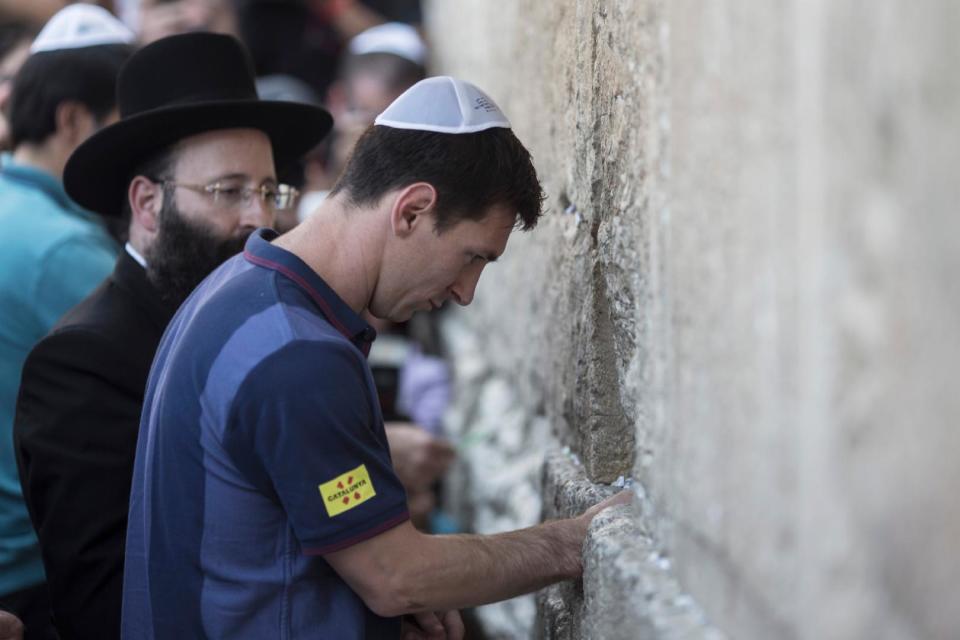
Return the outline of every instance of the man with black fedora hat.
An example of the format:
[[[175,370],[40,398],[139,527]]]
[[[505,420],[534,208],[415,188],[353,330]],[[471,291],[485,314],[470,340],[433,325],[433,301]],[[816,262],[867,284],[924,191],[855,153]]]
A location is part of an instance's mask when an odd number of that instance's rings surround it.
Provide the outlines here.
[[[186,295],[218,264],[241,249],[253,229],[271,226],[276,212],[294,205],[296,191],[276,182],[276,168],[293,161],[319,141],[331,127],[331,117],[321,108],[302,104],[258,100],[248,55],[234,37],[196,33],[162,39],[138,51],[122,69],[118,82],[120,121],[99,131],[76,150],[67,163],[64,175],[65,190],[81,205],[117,220],[129,216],[129,240],[110,277],[91,295],[70,311],[27,357],[17,403],[15,445],[22,487],[40,543],[48,580],[56,628],[64,638],[119,638],[124,545],[134,453],[147,373],[164,329]]]

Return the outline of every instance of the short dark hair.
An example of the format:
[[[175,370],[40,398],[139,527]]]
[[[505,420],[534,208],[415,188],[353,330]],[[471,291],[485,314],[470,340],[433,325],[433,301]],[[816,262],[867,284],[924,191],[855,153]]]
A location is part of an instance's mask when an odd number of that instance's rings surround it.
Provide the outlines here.
[[[117,44],[34,53],[27,59],[14,80],[9,106],[11,142],[16,147],[23,143],[43,143],[56,129],[55,117],[58,106],[64,101],[76,101],[84,105],[98,121],[104,119],[116,105],[116,81],[120,68],[133,51],[133,46]]]
[[[376,204],[389,191],[418,182],[430,183],[437,191],[436,231],[441,233],[463,220],[480,220],[492,205],[507,205],[516,212],[518,226],[525,230],[533,229],[541,213],[544,195],[529,153],[510,129],[497,127],[473,133],[450,134],[371,125],[359,139],[347,164],[332,190],[331,196],[343,191],[353,206]]]

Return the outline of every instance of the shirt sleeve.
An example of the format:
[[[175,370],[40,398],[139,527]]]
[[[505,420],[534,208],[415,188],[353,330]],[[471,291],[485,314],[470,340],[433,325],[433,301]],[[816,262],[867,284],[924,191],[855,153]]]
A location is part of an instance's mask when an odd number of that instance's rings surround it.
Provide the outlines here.
[[[32,299],[36,302],[35,312],[40,323],[48,329],[68,310],[77,304],[110,274],[116,261],[117,249],[108,240],[91,236],[66,240],[57,245],[46,255],[36,282],[36,290]]]
[[[323,554],[342,549],[387,530],[408,519],[405,490],[394,472],[370,374],[361,353],[346,342],[295,341],[264,359],[246,377],[238,389],[223,437],[223,446],[241,472],[257,487],[281,503],[306,554]]]
[[[53,611],[62,632],[81,637],[119,637],[123,556],[129,495],[142,395],[138,375],[131,375],[129,350],[98,334],[76,330],[48,335],[32,350],[24,366],[13,431],[23,494],[40,541]]]

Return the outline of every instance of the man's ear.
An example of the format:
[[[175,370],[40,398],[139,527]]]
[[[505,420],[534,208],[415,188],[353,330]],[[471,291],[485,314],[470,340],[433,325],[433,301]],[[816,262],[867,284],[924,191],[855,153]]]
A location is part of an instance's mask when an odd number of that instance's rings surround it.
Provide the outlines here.
[[[143,176],[138,175],[132,179],[128,187],[128,196],[132,217],[131,224],[137,225],[149,234],[156,234],[159,224],[159,213],[162,208],[164,194],[162,185]]]
[[[417,226],[424,224],[433,224],[437,199],[437,194],[435,189],[430,183],[418,182],[407,186],[400,190],[394,199],[391,211],[391,226],[395,235],[403,237],[412,233]]]
[[[55,111],[55,130],[59,137],[72,148],[78,146],[96,130],[96,121],[91,111],[79,101],[67,100],[59,103]]]

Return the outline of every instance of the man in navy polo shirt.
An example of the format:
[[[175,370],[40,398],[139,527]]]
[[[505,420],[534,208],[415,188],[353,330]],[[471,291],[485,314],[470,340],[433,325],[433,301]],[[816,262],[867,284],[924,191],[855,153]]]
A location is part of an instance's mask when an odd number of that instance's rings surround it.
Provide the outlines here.
[[[445,77],[423,80],[397,99],[362,137],[330,198],[304,223],[281,238],[264,229],[252,234],[243,254],[226,262],[192,293],[166,331],[151,372],[138,441],[127,538],[122,628],[126,638],[221,637],[228,638],[399,638],[402,614],[413,614],[419,628],[407,628],[420,637],[463,637],[458,608],[509,598],[581,574],[580,549],[590,520],[601,508],[628,499],[624,493],[578,517],[494,536],[433,536],[420,533],[410,524],[404,491],[394,472],[366,355],[375,333],[360,317],[362,310],[397,322],[449,300],[468,305],[484,266],[502,255],[513,227],[533,228],[541,212],[542,192],[530,157],[493,101],[473,85]]]

